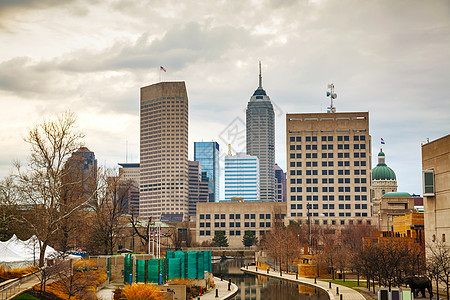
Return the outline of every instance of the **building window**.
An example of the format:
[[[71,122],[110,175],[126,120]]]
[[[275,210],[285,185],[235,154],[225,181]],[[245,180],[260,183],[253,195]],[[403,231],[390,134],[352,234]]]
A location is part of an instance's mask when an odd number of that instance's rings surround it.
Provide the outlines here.
[[[425,170],[427,171],[423,171],[423,182],[424,186],[423,191],[424,189],[424,195],[422,196],[429,197],[433,197],[435,196],[434,177],[434,170]]]

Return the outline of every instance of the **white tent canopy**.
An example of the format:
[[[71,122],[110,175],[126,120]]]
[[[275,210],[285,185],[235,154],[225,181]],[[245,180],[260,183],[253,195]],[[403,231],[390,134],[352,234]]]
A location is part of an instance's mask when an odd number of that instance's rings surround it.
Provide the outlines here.
[[[0,265],[5,265],[16,268],[17,267],[23,267],[36,264],[38,263],[39,259],[40,250],[39,245],[39,241],[36,236],[33,235],[32,237],[25,241],[19,240],[15,234],[6,242],[0,242]],[[45,252],[45,258],[47,259],[52,258],[58,256],[58,252],[48,245]]]

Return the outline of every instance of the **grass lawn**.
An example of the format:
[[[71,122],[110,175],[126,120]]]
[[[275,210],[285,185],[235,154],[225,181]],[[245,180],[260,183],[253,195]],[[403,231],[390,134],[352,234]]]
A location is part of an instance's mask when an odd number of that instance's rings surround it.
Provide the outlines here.
[[[365,287],[366,285],[366,283],[362,281],[361,280],[358,287],[357,281],[346,280],[345,282],[342,280],[324,280],[322,281],[330,282],[336,284],[342,285],[350,288],[361,287]]]
[[[22,294],[12,299],[15,300],[39,300],[39,299],[26,293]]]

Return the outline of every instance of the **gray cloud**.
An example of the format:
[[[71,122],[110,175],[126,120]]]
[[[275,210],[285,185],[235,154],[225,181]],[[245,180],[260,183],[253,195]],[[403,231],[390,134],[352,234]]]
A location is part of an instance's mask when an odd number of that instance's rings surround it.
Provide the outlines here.
[[[57,10],[74,16],[76,7],[80,9],[80,19],[52,20],[51,11],[41,11],[45,25],[65,25],[57,42],[64,44],[64,38],[80,40],[80,45],[43,59],[30,48],[29,57],[7,57],[0,64],[0,89],[14,95],[22,105],[39,98],[41,105],[38,113],[44,112],[55,105],[55,98],[64,99],[64,104],[81,113],[88,110],[101,116],[138,116],[139,87],[158,81],[157,69],[161,64],[167,68],[167,80],[186,80],[190,101],[191,144],[195,140],[216,138],[236,116],[245,119],[244,109],[257,84],[257,60],[263,60],[264,87],[273,101],[285,112],[318,112],[329,104],[325,96],[326,84],[332,81],[336,84],[338,111],[370,111],[374,158],[381,135],[387,142],[388,163],[396,170],[401,190],[420,193],[420,141],[446,134],[450,125],[446,113],[450,108],[445,88],[449,74],[450,32],[447,1],[435,1],[432,5],[423,1],[359,1],[355,0],[333,1],[210,1],[169,1],[110,1],[87,5],[79,0]],[[125,132],[103,139],[105,129],[95,129],[97,120],[92,120],[88,134],[94,135],[92,148],[102,149],[100,154],[113,160],[119,156],[113,141],[122,140]],[[277,119],[277,162],[285,166],[284,117]],[[80,22],[93,25],[97,36],[110,35],[97,44],[86,43],[82,38],[90,36],[90,32],[78,31]],[[29,29],[28,34],[40,34]],[[137,127],[131,130],[136,135]]]

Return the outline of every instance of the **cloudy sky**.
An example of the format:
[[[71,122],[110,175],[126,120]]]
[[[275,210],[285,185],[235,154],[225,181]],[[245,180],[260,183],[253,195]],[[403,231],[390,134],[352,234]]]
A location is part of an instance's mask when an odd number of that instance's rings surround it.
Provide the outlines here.
[[[386,142],[385,149],[388,165],[396,171],[400,191],[421,194],[421,142],[448,135],[450,127],[448,82],[450,78],[450,1],[374,1],[338,0],[195,1],[59,0],[1,0],[0,5],[0,118],[1,126],[0,177],[8,175],[14,160],[25,161],[30,148],[22,139],[33,124],[69,109],[78,115],[80,128],[86,133],[85,143],[95,154],[100,164],[110,166],[125,161],[128,143],[128,162],[139,160],[139,88],[160,81],[160,64],[167,69],[162,80],[186,80],[189,98],[189,142],[191,159],[194,141],[219,141],[223,154],[228,142],[233,142],[233,149],[242,150],[242,130],[246,105],[257,84],[259,59],[263,65],[263,85],[276,107],[276,161],[285,169],[285,112],[322,112],[329,103],[325,95],[328,83],[334,82],[338,96],[337,111],[369,111],[374,166],[382,137]]]

